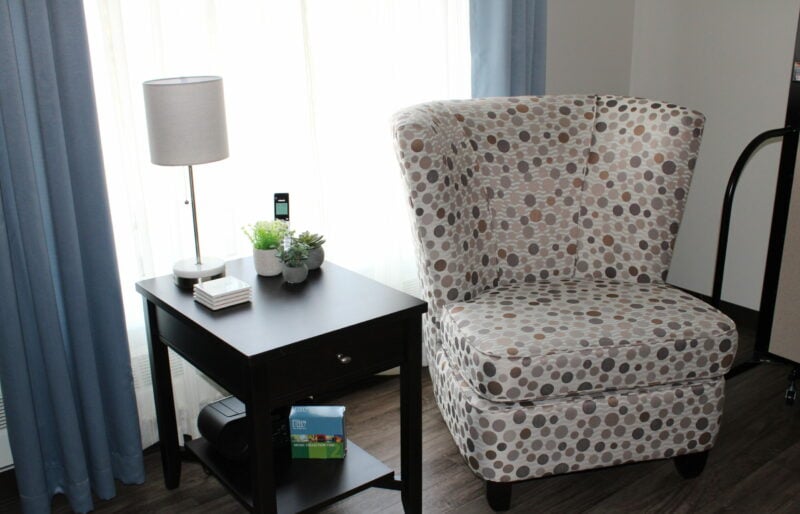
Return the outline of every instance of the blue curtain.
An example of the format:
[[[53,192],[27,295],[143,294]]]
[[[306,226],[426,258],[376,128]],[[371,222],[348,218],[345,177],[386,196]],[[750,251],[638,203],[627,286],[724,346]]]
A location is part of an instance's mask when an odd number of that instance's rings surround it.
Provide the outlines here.
[[[54,493],[65,492],[74,511],[85,512],[93,508],[92,493],[105,500],[115,495],[115,478],[130,484],[144,481],[141,443],[98,130],[82,0],[6,0],[0,3],[0,211],[0,376],[19,491],[25,512],[49,512]]]
[[[470,24],[472,79],[472,97],[534,95],[543,94],[545,89],[546,27],[546,0],[470,0]]]

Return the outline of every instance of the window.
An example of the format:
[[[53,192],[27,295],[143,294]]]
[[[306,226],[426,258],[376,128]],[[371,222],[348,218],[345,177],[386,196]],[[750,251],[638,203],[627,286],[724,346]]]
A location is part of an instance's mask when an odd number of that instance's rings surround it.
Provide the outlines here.
[[[186,167],[162,167],[150,164],[141,85],[144,80],[175,76],[219,74],[224,80],[230,153],[227,160],[194,167],[202,254],[229,259],[250,254],[250,246],[240,227],[261,219],[272,219],[272,193],[290,192],[293,228],[325,234],[326,258],[400,289],[418,293],[415,260],[406,204],[391,144],[390,115],[404,106],[437,99],[470,97],[468,0],[363,0],[271,2],[267,0],[154,0],[134,2],[119,0],[85,0],[105,163],[145,446],[157,440],[147,364],[141,300],[132,284],[141,278],[169,273],[174,261],[194,255]],[[196,434],[197,409],[221,393],[176,357],[173,368],[180,425],[184,433]]]

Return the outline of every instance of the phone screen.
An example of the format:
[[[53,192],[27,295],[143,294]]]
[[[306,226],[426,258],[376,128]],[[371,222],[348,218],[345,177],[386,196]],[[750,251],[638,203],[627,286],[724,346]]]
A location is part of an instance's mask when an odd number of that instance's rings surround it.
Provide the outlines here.
[[[274,196],[274,215],[276,220],[280,220],[289,221],[289,193],[276,193]]]

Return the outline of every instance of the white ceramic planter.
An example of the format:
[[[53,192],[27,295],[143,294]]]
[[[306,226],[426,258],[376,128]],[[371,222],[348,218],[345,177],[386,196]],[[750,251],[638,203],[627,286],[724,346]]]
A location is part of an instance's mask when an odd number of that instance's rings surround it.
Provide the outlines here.
[[[285,282],[292,284],[297,284],[303,282],[307,278],[308,274],[308,268],[305,264],[299,267],[291,267],[284,265],[282,271]]]
[[[276,276],[282,273],[283,264],[278,260],[276,249],[268,250],[261,250],[253,248],[253,252],[254,264],[257,274],[263,276]]]
[[[307,266],[309,270],[313,270],[317,269],[321,266],[324,261],[325,255],[323,247],[317,247],[309,250],[307,262]]]

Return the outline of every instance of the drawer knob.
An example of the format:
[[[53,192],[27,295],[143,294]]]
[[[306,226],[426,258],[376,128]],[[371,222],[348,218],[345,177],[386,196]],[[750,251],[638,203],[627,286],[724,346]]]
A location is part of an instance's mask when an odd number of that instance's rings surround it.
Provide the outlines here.
[[[350,356],[342,354],[337,354],[336,358],[338,359],[340,363],[344,365],[348,364],[353,360]]]

